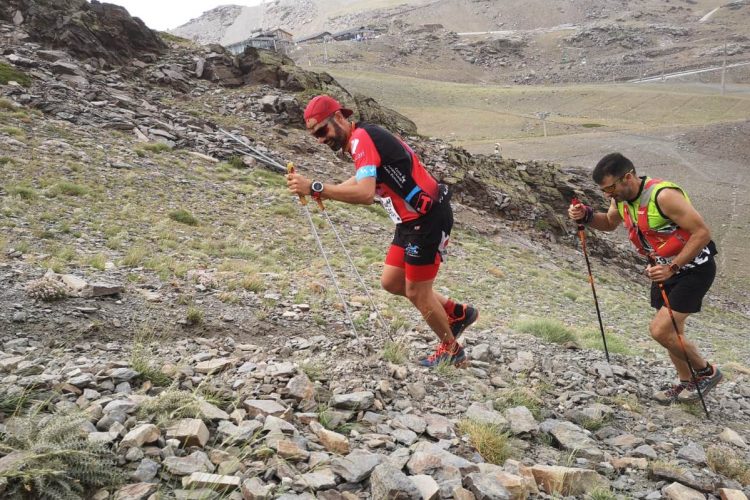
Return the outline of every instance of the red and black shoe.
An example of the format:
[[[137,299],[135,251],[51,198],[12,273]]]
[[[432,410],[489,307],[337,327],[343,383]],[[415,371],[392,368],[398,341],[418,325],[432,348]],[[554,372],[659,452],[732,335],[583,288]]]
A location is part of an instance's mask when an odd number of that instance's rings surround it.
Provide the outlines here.
[[[461,366],[466,360],[466,355],[462,346],[455,341],[450,343],[441,342],[433,354],[419,361],[420,365],[427,367],[433,367],[443,363],[457,366]]]
[[[479,313],[476,308],[468,304],[457,304],[454,313],[449,316],[449,322],[451,329],[451,331],[455,339],[459,338],[465,329],[477,321],[479,317]]]

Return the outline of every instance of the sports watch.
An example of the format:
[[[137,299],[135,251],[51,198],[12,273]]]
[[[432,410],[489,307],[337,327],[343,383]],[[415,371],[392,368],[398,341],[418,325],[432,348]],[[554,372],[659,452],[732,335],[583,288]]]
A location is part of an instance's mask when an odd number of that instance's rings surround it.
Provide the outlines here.
[[[315,199],[320,199],[324,188],[324,184],[322,182],[318,181],[313,181],[311,184],[311,196]]]
[[[673,274],[677,274],[679,272],[680,268],[681,267],[677,264],[673,262],[669,265],[670,272],[671,270]]]

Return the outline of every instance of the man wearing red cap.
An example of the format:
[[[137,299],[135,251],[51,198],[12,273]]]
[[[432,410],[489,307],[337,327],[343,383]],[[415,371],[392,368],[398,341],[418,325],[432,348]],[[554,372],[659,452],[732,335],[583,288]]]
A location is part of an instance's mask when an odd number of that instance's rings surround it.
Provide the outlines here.
[[[307,130],[319,143],[328,145],[333,151],[343,150],[351,156],[355,165],[355,175],[343,183],[331,184],[309,179],[299,174],[288,174],[287,182],[290,192],[299,195],[309,195],[316,199],[328,199],[354,204],[371,204],[377,198],[396,225],[395,235],[386,257],[381,282],[384,289],[393,294],[408,297],[441,341],[435,353],[419,361],[424,366],[434,366],[440,363],[461,364],[466,358],[463,347],[455,341],[466,328],[478,319],[478,311],[470,305],[457,303],[433,290],[433,283],[445,254],[453,221],[449,189],[435,180],[408,145],[381,127],[363,122],[354,123],[346,120],[353,113],[330,96],[320,95],[309,101],[304,114]]]

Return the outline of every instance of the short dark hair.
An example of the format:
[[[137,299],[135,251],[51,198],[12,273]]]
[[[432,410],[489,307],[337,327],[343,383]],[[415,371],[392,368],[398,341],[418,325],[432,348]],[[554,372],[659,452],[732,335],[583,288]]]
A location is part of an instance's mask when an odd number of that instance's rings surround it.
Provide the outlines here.
[[[597,164],[593,171],[592,176],[593,180],[599,185],[606,176],[610,176],[618,178],[623,176],[627,173],[632,171],[635,176],[635,168],[632,162],[620,153],[611,153],[603,157]]]

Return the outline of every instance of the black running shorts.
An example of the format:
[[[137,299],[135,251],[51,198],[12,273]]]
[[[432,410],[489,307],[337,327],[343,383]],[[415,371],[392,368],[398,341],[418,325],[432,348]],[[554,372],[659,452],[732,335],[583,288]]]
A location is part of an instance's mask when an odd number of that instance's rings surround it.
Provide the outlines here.
[[[715,260],[711,257],[708,261],[691,269],[687,269],[673,276],[664,282],[664,287],[673,311],[684,313],[695,313],[701,311],[702,300],[714,281],[716,270]],[[656,309],[660,309],[664,304],[660,288],[654,281],[651,288],[651,306]]]
[[[411,265],[430,265],[435,263],[438,255],[442,258],[453,224],[453,214],[449,199],[450,195],[447,190],[441,201],[425,215],[415,220],[397,225],[392,244],[404,249],[404,263]]]

